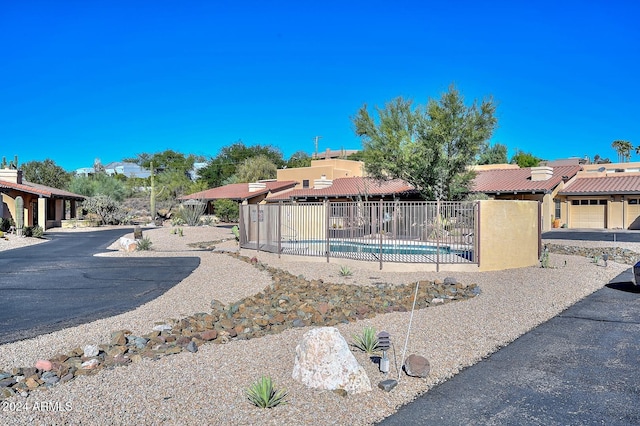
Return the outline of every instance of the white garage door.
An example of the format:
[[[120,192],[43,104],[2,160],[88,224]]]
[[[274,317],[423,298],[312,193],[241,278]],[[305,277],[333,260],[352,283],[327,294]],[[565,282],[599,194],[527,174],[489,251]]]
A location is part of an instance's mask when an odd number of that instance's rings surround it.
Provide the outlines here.
[[[595,199],[589,200],[573,200],[571,204],[571,220],[570,224],[571,228],[592,228],[604,229],[606,226],[606,215],[607,201],[604,199],[601,200]]]

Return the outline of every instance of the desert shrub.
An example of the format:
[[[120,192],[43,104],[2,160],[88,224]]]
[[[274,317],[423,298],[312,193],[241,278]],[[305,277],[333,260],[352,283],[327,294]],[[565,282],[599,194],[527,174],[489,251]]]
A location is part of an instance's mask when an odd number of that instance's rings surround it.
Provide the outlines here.
[[[120,224],[126,219],[127,215],[119,202],[109,196],[99,195],[98,196],[87,198],[82,204],[82,209],[86,211],[90,214],[95,214],[103,224]]]
[[[364,352],[368,354],[372,354],[376,352],[378,348],[378,340],[375,328],[370,326],[364,328],[362,333],[358,335],[354,335],[354,346]]]
[[[137,250],[140,251],[147,251],[152,249],[152,242],[149,237],[143,237],[142,239],[138,240]]]
[[[251,403],[261,408],[271,408],[286,403],[285,399],[288,394],[285,390],[276,390],[273,383],[272,378],[263,376],[262,378],[251,385],[246,392],[247,397]]]
[[[237,222],[239,218],[239,207],[237,202],[227,199],[221,199],[215,201],[213,205],[214,207],[214,213],[219,217],[221,221],[226,222]]]
[[[44,233],[43,229],[39,225],[35,225],[37,226],[32,227],[31,232],[32,230],[32,236],[36,238],[42,238]]]
[[[200,224],[200,220],[207,206],[207,202],[203,200],[189,200],[182,203],[178,209],[177,216],[181,217],[187,225],[192,226],[196,226]]]
[[[12,219],[8,218],[1,218],[0,221],[0,231],[7,232],[10,228],[11,226],[15,226],[15,225]]]
[[[345,265],[344,265],[340,267],[339,274],[344,277],[348,277],[353,275],[353,273],[349,267]]]

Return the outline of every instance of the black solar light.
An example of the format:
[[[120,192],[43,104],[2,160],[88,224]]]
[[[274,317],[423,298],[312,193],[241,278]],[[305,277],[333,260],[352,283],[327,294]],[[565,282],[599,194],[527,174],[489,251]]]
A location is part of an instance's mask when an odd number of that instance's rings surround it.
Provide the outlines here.
[[[609,257],[608,253],[603,253],[602,258],[604,262],[604,266],[606,267],[607,266],[607,262]]]
[[[385,331],[381,331],[377,336],[378,340],[378,347],[382,352],[382,356],[380,360],[380,371],[384,373],[389,373],[389,360],[387,356],[387,352],[390,347],[390,337],[389,333]]]

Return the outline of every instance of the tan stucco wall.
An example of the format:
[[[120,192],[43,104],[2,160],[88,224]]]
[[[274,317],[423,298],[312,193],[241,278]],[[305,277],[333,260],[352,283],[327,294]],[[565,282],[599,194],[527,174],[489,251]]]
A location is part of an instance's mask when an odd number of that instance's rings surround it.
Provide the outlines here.
[[[359,176],[363,176],[363,163],[358,161],[335,159],[329,159],[327,160],[311,160],[311,167],[281,169],[277,170],[277,181],[283,181],[292,180],[297,182],[296,189],[302,188],[302,180],[309,180],[310,187],[313,187],[313,180],[320,179],[323,175],[328,179],[332,180],[338,178]]]
[[[482,200],[480,204],[480,232],[479,246],[480,271],[486,271],[524,267],[536,265],[538,261],[538,202],[532,201]]]
[[[625,203],[620,196],[616,196],[618,197],[613,197],[613,201],[608,201],[607,224],[607,229],[620,229],[625,228],[629,225],[625,225]]]

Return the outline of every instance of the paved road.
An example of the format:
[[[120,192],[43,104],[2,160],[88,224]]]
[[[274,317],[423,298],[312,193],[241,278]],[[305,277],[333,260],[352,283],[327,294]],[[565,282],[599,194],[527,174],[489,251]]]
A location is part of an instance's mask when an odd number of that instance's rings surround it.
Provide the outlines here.
[[[628,230],[586,230],[564,229],[559,229],[542,233],[542,239],[549,239],[574,240],[604,241],[633,242],[640,242],[640,231]]]
[[[94,257],[95,253],[106,251],[106,247],[123,235],[132,232],[132,228],[74,233],[47,233],[48,242],[28,247],[0,252],[0,344],[28,338],[125,312],[156,298],[188,276],[199,264],[198,257],[126,258]]]
[[[640,425],[640,288],[634,285],[631,268],[603,288],[494,354],[433,389],[379,424],[384,425],[626,425]]]

